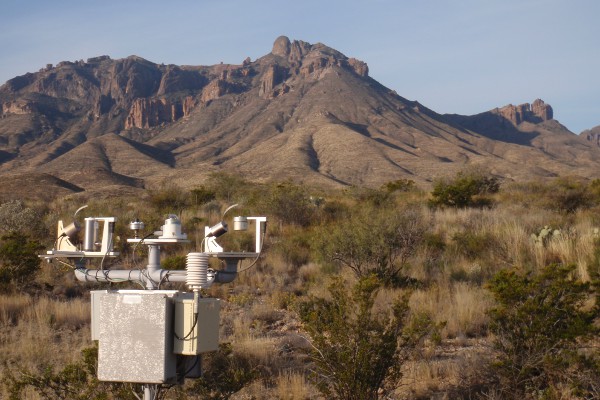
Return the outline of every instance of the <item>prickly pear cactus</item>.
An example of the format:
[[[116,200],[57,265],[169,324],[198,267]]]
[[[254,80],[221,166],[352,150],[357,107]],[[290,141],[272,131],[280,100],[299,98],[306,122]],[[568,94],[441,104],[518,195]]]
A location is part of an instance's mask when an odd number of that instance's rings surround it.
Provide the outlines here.
[[[561,231],[558,229],[554,229],[549,226],[544,226],[537,235],[534,232],[531,236],[532,240],[538,245],[542,246],[546,246],[552,239],[561,235]]]

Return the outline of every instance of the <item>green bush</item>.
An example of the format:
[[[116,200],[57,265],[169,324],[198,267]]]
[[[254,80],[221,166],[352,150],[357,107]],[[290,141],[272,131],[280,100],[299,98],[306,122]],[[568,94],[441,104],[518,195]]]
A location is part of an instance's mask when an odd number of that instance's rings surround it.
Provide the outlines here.
[[[489,233],[477,233],[470,231],[456,232],[452,237],[455,247],[456,252],[471,260],[474,260],[480,258],[484,258],[491,249],[496,246],[496,239]]]
[[[12,284],[24,284],[26,280],[30,279],[40,267],[40,259],[37,254],[44,248],[39,242],[32,240],[26,235],[16,232],[12,232],[0,238],[0,285],[5,286]]]
[[[333,224],[323,227],[320,235],[315,235],[316,239],[314,245],[316,249],[325,261],[338,263],[351,269],[359,278],[367,276],[373,273],[387,285],[401,285],[406,283],[406,278],[402,276],[402,270],[406,267],[408,260],[416,251],[423,239],[426,230],[421,213],[417,210],[412,208],[401,210],[394,208],[364,208],[357,211],[350,217]]]
[[[208,188],[204,186],[200,186],[200,187],[190,190],[193,204],[197,206],[203,205],[212,201],[216,199],[216,195],[215,191]]]
[[[45,232],[41,216],[34,210],[25,206],[24,203],[18,200],[13,200],[0,205],[0,233],[20,232],[29,234],[40,239]]]
[[[191,194],[174,185],[168,185],[160,189],[150,192],[149,202],[158,212],[165,214],[175,214],[179,215],[181,211],[191,204]]]
[[[267,215],[274,216],[280,223],[306,227],[312,223],[317,207],[311,200],[309,193],[302,187],[289,182],[285,182],[271,186],[261,202],[262,213]]]
[[[230,344],[220,344],[218,352],[207,353],[203,360],[203,373],[201,378],[197,379],[187,391],[188,395],[192,395],[193,397],[200,396],[201,399],[221,400],[229,399],[231,395],[239,391],[252,381],[258,377],[258,372],[253,368],[249,359],[233,352],[232,348]]]
[[[161,261],[161,265],[163,269],[172,270],[185,270],[187,263],[186,256],[180,255],[170,256],[165,258]]]
[[[397,180],[388,182],[381,187],[390,193],[395,192],[409,192],[415,190],[416,186],[414,181],[409,179],[401,179]]]
[[[499,192],[500,185],[497,178],[474,172],[460,172],[452,179],[448,179],[438,180],[434,185],[432,193],[432,197],[429,202],[430,206],[437,207],[455,207],[459,208],[472,207],[488,207],[492,205],[492,200],[487,195]]]
[[[580,209],[590,208],[595,202],[592,192],[595,184],[591,185],[592,189],[585,183],[575,179],[558,178],[552,185],[548,193],[548,202],[549,208],[559,212],[568,213],[566,214],[573,213]]]
[[[597,383],[597,361],[585,359],[577,350],[598,333],[598,328],[593,324],[598,311],[585,305],[594,295],[592,286],[588,283],[583,283],[572,278],[574,266],[549,265],[537,276],[516,273],[515,271],[501,271],[490,281],[489,288],[498,304],[488,312],[491,319],[490,330],[494,335],[498,356],[494,368],[498,381],[499,389],[506,398],[556,398],[559,389],[570,388],[573,395],[577,394],[587,398],[600,388]],[[588,379],[592,374],[596,379]]]
[[[328,399],[366,400],[379,398],[379,391],[385,389],[387,385],[394,390],[401,373],[401,368],[409,353],[423,337],[432,330],[433,326],[429,318],[419,318],[415,324],[408,325],[408,296],[397,299],[389,313],[378,313],[373,308],[375,297],[381,285],[373,275],[360,279],[349,294],[344,283],[340,278],[335,279],[328,289],[331,296],[329,300],[313,297],[298,305],[299,314],[311,339],[311,356],[315,364],[316,385]]]

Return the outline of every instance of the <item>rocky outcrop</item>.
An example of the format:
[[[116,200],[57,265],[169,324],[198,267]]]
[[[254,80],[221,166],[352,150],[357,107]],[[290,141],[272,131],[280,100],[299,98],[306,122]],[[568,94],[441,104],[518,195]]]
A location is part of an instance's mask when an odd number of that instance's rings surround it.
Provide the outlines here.
[[[530,122],[537,123],[553,119],[553,112],[552,107],[540,99],[536,99],[532,104],[526,103],[515,106],[511,104],[504,107],[492,110],[492,112],[497,114],[509,121],[514,125],[518,125],[523,122]]]
[[[314,73],[329,67],[336,66],[349,69],[355,72],[358,76],[364,77],[368,77],[368,67],[366,63],[354,58],[348,58],[342,54],[321,44],[313,45],[303,41],[295,40],[292,42],[285,36],[280,36],[275,40],[271,53],[287,60],[294,71],[303,77],[307,77]]]
[[[259,89],[259,96],[266,98],[271,98],[276,97],[278,93],[274,90],[276,86],[283,82],[286,78],[287,74],[287,70],[284,68],[276,64],[272,64],[274,65],[269,66],[267,70],[264,74],[261,80],[261,85]]]
[[[587,140],[597,145],[598,146],[600,146],[600,126],[599,126],[594,127],[594,128],[581,132],[580,136],[585,138]]]
[[[161,125],[161,124],[174,122],[183,117],[187,117],[195,106],[195,99],[189,95],[180,102],[172,102],[163,98],[142,98],[136,99],[133,103],[125,122],[125,129],[138,128],[145,129]]]
[[[187,71],[175,66],[168,66],[165,72],[162,76],[158,90],[157,95],[162,96],[166,94],[189,90],[200,90],[206,83],[206,79],[197,72],[195,71]]]
[[[37,111],[35,105],[29,102],[17,100],[18,101],[12,101],[1,104],[1,111],[0,115],[5,116],[9,114],[15,114],[20,115],[33,113],[33,112]]]
[[[282,57],[287,58],[290,53],[290,49],[291,43],[288,37],[284,36],[280,36],[275,40],[271,53],[274,55]]]
[[[542,119],[542,121],[545,121],[553,119],[553,111],[552,107],[540,99],[536,99],[532,104],[531,109],[533,115]]]
[[[221,79],[215,79],[202,89],[201,100],[203,103],[207,103],[212,100],[216,99],[222,96],[227,93],[228,85],[226,81]]]
[[[356,74],[363,77],[367,77],[369,71],[367,63],[364,62],[360,60],[353,58],[349,58],[348,61],[348,65],[354,70]]]

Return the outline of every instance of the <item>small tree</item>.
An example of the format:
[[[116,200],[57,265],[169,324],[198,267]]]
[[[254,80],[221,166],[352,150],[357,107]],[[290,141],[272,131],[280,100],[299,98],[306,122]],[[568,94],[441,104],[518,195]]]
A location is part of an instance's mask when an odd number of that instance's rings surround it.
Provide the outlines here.
[[[592,289],[590,285],[572,279],[573,266],[550,265],[536,276],[518,274],[514,271],[501,271],[491,280],[489,287],[497,303],[496,307],[490,310],[489,314],[491,318],[490,329],[495,335],[495,346],[498,351],[498,362],[494,365],[499,381],[501,391],[511,399],[534,394],[544,394],[545,398],[552,398],[556,389],[561,386],[570,386],[573,391],[597,391],[599,387],[591,388],[581,377],[588,374],[583,374],[582,369],[587,368],[591,374],[597,373],[584,366],[593,365],[577,353],[578,348],[599,331],[594,325],[596,310],[585,307],[585,302],[592,298]]]
[[[402,374],[400,370],[410,352],[424,335],[431,330],[432,325],[428,319],[407,329],[408,303],[408,295],[396,300],[389,314],[376,312],[373,307],[376,294],[381,286],[376,277],[369,276],[359,280],[350,294],[341,278],[335,279],[329,287],[330,299],[312,298],[299,306],[299,314],[311,339],[312,350],[311,355],[315,365],[315,375],[317,386],[327,398],[364,400],[377,399],[379,390],[388,384],[394,385]]]
[[[414,209],[401,210],[381,208],[377,209],[369,208],[355,213],[349,218],[343,220],[336,224],[327,225],[315,244],[322,257],[326,260],[337,262],[344,266],[348,267],[360,278],[374,273],[386,284],[396,285],[404,282],[401,275],[402,270],[423,239],[426,230],[420,212]]]
[[[0,285],[4,285],[22,283],[33,275],[40,268],[40,260],[37,253],[43,248],[39,242],[31,240],[25,235],[18,232],[12,232],[0,238]]]
[[[260,206],[263,208],[264,212],[274,216],[282,224],[290,224],[305,227],[311,224],[311,220],[317,208],[311,201],[310,196],[304,188],[289,182],[285,182],[271,186],[268,191]]]
[[[483,207],[490,206],[492,202],[488,195],[499,192],[499,183],[497,178],[489,176],[476,172],[459,172],[454,179],[448,180],[440,180],[435,183],[431,194],[430,205],[434,207],[455,207],[459,208],[472,207]]]

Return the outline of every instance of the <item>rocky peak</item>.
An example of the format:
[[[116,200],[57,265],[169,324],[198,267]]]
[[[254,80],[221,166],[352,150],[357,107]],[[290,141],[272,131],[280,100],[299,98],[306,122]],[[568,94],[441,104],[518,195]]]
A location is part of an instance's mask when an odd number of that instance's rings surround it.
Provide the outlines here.
[[[276,56],[284,58],[288,62],[291,69],[291,75],[295,74],[307,78],[328,68],[335,66],[351,70],[361,77],[368,77],[368,67],[366,63],[354,58],[349,58],[340,52],[320,43],[313,45],[306,42],[297,40],[291,41],[285,36],[280,36],[275,41],[271,53]],[[267,79],[267,86],[270,86],[271,80],[274,72],[270,66],[265,78],[263,78],[263,85]],[[268,87],[263,88],[268,91]]]
[[[541,118],[543,122],[544,121],[553,119],[553,110],[551,106],[547,104],[541,99],[536,99],[531,106],[531,110],[534,116]]]
[[[501,108],[497,108],[491,111],[510,121],[513,125],[517,125],[523,122],[528,122],[537,123],[553,119],[553,110],[551,106],[540,99],[536,99],[532,104],[526,103],[518,105],[514,105],[510,104]]]
[[[291,43],[288,37],[286,36],[280,36],[275,40],[271,53],[274,55],[282,57],[287,58],[290,53],[290,49]]]

